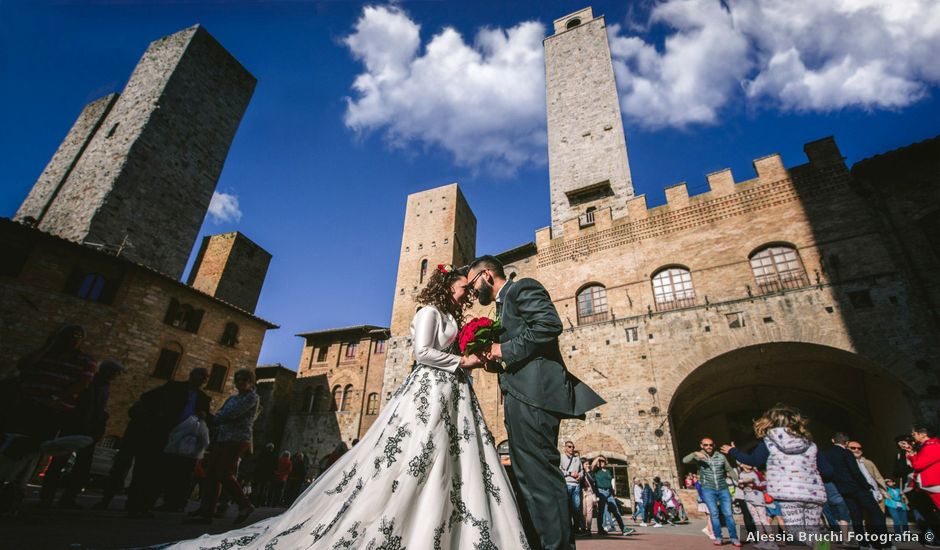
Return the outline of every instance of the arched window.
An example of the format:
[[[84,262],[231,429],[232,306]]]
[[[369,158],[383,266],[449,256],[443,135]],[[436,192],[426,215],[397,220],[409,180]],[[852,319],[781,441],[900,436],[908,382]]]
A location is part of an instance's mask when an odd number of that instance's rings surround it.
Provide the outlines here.
[[[366,415],[376,415],[378,412],[378,393],[372,393],[368,395]]]
[[[578,321],[579,325],[605,321],[609,318],[607,297],[606,290],[603,286],[595,284],[584,288],[577,293]]]
[[[428,264],[428,260],[424,259],[423,261],[422,259],[420,266],[420,270],[419,283],[423,283],[425,277],[427,273]]]
[[[802,288],[808,285],[808,280],[803,266],[797,252],[793,247],[785,245],[772,245],[759,250],[750,256],[750,264],[758,287],[763,294],[780,291],[786,289]]]
[[[313,388],[308,386],[304,391],[304,394],[302,408],[302,412],[314,412],[315,397]]]
[[[169,325],[194,333],[198,332],[199,327],[204,314],[204,310],[198,310],[189,304],[180,303],[177,299],[172,298],[165,317],[164,322]]]
[[[353,390],[353,386],[350,384],[345,386],[342,393],[342,397],[339,411],[348,411],[351,405],[351,401]]]
[[[574,18],[570,20],[569,20],[566,25],[566,29],[571,29],[576,27],[580,25],[582,23],[581,22],[580,18]]]
[[[165,380],[172,380],[183,353],[183,349],[179,344],[171,342],[165,344],[161,350],[152,374],[153,377]]]
[[[695,304],[695,295],[689,270],[682,267],[670,267],[661,270],[653,276],[652,281],[655,302],[657,311],[663,311],[692,306]]]
[[[332,400],[333,406],[332,410],[336,411],[341,410],[343,395],[342,387],[338,385],[333,387],[332,394]]]
[[[209,379],[206,385],[206,389],[217,392],[221,392],[223,391],[229,370],[228,363],[226,360],[222,359],[212,364],[211,366]]]
[[[238,343],[238,338],[239,328],[237,324],[233,322],[228,322],[225,326],[220,342],[223,345],[233,347]]]

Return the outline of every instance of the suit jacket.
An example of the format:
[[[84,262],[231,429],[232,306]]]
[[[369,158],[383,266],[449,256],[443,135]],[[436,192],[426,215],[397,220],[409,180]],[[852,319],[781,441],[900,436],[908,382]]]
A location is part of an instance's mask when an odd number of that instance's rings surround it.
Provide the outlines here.
[[[588,411],[605,403],[604,399],[566,370],[557,338],[564,328],[547,290],[538,282],[528,278],[517,281],[506,281],[500,306],[500,318],[503,330],[500,339],[504,370],[498,378],[502,391],[531,406],[552,412],[563,418],[580,418]]]
[[[832,467],[832,474],[831,479],[826,480],[834,483],[840,494],[844,495],[862,492],[870,495],[871,489],[867,480],[859,468],[858,462],[852,452],[838,445],[834,445],[822,453]]]

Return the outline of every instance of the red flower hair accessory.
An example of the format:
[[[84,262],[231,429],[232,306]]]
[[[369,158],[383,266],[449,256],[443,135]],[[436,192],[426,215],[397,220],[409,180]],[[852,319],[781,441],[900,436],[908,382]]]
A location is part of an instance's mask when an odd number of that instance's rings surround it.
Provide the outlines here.
[[[437,269],[440,273],[444,274],[448,274],[454,270],[453,266],[449,264],[438,264]]]

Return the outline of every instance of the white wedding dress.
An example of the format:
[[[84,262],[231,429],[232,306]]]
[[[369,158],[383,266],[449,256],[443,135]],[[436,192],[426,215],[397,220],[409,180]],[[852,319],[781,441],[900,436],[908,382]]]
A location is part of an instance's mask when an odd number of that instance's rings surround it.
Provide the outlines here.
[[[452,347],[458,328],[453,318],[428,305],[416,314],[411,327],[417,365],[385,406],[375,423],[361,441],[318,478],[283,514],[240,529],[172,544],[166,547],[179,550],[302,549],[463,549],[486,550],[528,548],[513,492],[467,376],[459,366],[460,357],[444,351]]]

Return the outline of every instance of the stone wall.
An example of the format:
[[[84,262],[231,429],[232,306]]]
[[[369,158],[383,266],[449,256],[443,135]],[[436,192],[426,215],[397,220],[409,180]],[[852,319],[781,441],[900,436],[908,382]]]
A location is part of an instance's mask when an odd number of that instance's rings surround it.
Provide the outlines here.
[[[214,363],[228,367],[222,391],[209,391],[214,410],[233,392],[232,374],[243,367],[254,370],[266,330],[276,326],[223,303],[154,271],[119,258],[50,236],[8,220],[0,220],[0,244],[5,258],[11,261],[0,277],[0,307],[4,312],[0,329],[0,367],[6,376],[22,356],[42,347],[47,337],[63,324],[78,323],[86,329],[84,349],[99,361],[108,358],[119,360],[128,370],[112,387],[108,409],[110,416],[105,435],[120,437],[127,423],[127,411],[142,393],[166,382],[152,375],[162,348],[182,348],[182,356],[172,376],[173,380],[185,380],[193,367],[211,368]],[[75,273],[98,273],[116,288],[110,303],[84,299],[66,291]],[[171,298],[205,311],[198,331],[194,333],[164,323]],[[239,326],[239,342],[234,346],[221,345],[220,340],[226,325],[232,321]]]

